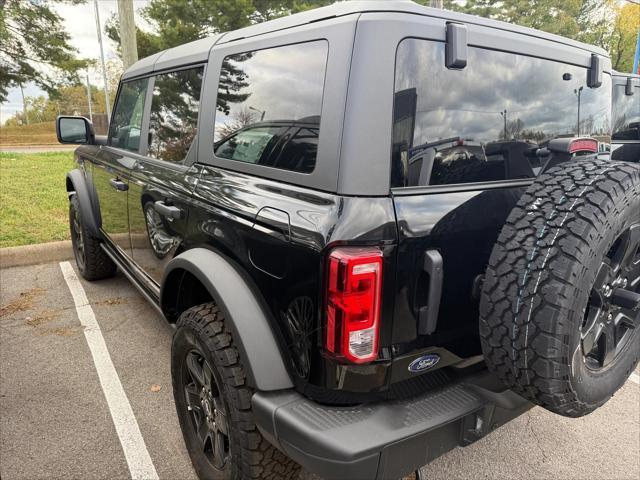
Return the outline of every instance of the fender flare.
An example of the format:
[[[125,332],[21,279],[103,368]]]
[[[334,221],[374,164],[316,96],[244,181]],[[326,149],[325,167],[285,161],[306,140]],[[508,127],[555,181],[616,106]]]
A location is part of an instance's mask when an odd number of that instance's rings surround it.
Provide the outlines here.
[[[193,248],[177,256],[168,263],[163,276],[160,297],[160,305],[164,312],[167,301],[165,287],[172,272],[178,269],[184,270],[195,276],[207,290],[224,314],[226,323],[232,333],[235,344],[247,369],[247,374],[250,385],[261,391],[268,391],[292,388],[293,384],[285,366],[278,344],[269,323],[265,310],[247,282],[235,266],[227,259],[217,252],[204,248]]]
[[[69,195],[73,192],[77,195],[80,208],[80,213],[83,223],[92,235],[97,238],[103,238],[100,232],[101,218],[99,210],[94,205],[92,201],[88,185],[83,172],[79,169],[75,169],[67,173],[66,180],[66,188]]]

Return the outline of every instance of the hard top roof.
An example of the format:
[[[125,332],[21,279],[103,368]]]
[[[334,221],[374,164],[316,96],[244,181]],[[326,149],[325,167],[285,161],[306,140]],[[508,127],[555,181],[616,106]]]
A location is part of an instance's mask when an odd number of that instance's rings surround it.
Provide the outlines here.
[[[625,78],[625,79],[629,77],[634,78],[640,79],[640,74],[628,73],[620,72],[613,70],[612,72],[612,76],[614,77]]]
[[[202,39],[163,51],[142,59],[127,69],[123,75],[123,79],[142,75],[172,67],[206,61],[212,47],[217,44],[223,44],[280,30],[348,15],[369,12],[397,12],[428,16],[453,21],[490,27],[567,45],[609,57],[608,53],[603,49],[566,38],[529,28],[451,11],[426,7],[407,0],[354,0],[338,3],[265,22]]]

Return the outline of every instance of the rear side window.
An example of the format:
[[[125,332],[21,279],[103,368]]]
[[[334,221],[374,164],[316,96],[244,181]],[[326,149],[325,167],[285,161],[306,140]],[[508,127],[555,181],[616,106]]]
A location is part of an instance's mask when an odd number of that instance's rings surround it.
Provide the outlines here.
[[[120,90],[109,130],[109,142],[111,146],[131,151],[138,152],[140,140],[142,120],[143,116],[148,85],[148,78],[144,78],[123,83]]]
[[[595,89],[586,86],[587,69],[542,59],[473,47],[469,47],[467,67],[461,70],[450,70],[445,67],[445,47],[443,43],[417,39],[406,39],[401,42],[397,50],[392,145],[392,187],[482,183],[535,177],[541,168],[541,161],[534,153],[551,139],[562,136],[592,136],[604,143],[609,143],[611,123],[610,106],[611,77],[605,73],[602,86]]]
[[[182,163],[187,156],[196,134],[203,73],[203,67],[198,67],[155,76],[149,123],[149,133],[148,156],[173,163]]]
[[[640,140],[640,87],[633,87],[634,95],[626,95],[626,85],[615,85],[613,91],[613,140],[617,141],[634,140]]]
[[[328,51],[328,42],[323,40],[285,46],[227,56],[223,62],[218,91],[215,125],[215,140],[214,151],[217,157],[310,174],[315,167],[325,74]]]

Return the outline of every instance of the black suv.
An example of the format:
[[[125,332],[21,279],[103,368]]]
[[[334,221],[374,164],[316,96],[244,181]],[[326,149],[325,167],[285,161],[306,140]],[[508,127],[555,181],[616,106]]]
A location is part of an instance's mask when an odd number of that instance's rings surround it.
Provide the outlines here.
[[[613,127],[611,156],[612,160],[620,160],[640,162],[640,75],[626,74],[613,72],[612,78],[613,88]]]
[[[598,143],[610,143],[612,86],[609,57],[600,49],[534,30],[402,2],[342,3],[193,42],[141,60],[123,74],[107,138],[93,136],[91,126],[84,118],[60,117],[57,125],[60,142],[85,144],[75,151],[78,168],[67,175],[71,231],[79,272],[90,281],[123,272],[176,329],[172,347],[173,386],[178,416],[195,469],[202,478],[291,478],[300,465],[327,478],[398,478],[454,447],[473,442],[537,404],[565,416],[580,417],[599,407],[622,385],[640,358],[640,164],[597,160]]]

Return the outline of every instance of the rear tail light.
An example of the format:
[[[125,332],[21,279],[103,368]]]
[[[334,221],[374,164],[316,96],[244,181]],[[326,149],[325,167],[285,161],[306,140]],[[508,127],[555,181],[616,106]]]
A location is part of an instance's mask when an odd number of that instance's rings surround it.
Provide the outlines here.
[[[572,141],[569,146],[569,153],[587,152],[596,153],[598,150],[598,141],[594,139],[588,138],[580,138]]]
[[[354,363],[365,363],[375,360],[378,354],[382,269],[382,254],[381,249],[344,247],[333,250],[329,256],[326,283],[327,287],[325,307],[326,320],[324,340],[326,350],[335,356]]]

